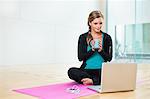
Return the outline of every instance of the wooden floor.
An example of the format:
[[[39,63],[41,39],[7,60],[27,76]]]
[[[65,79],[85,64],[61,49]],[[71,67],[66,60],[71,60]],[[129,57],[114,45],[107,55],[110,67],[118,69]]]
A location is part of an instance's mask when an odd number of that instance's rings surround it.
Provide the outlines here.
[[[12,89],[24,88],[38,86],[46,85],[54,83],[58,83],[71,81],[67,76],[67,71],[70,66],[75,66],[76,64],[65,65],[61,64],[53,64],[49,65],[24,65],[6,66],[0,66],[0,99],[36,99],[38,98],[34,97],[18,93],[12,91]],[[136,91],[127,92],[111,93],[99,94],[95,94],[90,96],[80,97],[80,99],[150,99],[150,64],[140,64],[138,65],[137,80]]]

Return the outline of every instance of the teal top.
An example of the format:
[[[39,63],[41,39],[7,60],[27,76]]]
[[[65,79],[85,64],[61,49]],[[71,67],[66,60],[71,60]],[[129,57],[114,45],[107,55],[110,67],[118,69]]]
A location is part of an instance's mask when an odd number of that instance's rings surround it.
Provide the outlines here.
[[[86,65],[85,69],[101,69],[102,65],[102,64],[104,61],[103,57],[97,52],[96,52],[87,60],[86,61]],[[88,51],[92,49],[90,45],[88,45],[87,50]],[[102,35],[102,47],[103,45],[103,33]]]

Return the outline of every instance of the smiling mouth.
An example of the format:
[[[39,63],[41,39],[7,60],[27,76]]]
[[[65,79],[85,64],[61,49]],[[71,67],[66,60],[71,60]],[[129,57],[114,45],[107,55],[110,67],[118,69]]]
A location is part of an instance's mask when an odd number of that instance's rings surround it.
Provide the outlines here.
[[[95,30],[99,30],[101,29],[97,29]]]

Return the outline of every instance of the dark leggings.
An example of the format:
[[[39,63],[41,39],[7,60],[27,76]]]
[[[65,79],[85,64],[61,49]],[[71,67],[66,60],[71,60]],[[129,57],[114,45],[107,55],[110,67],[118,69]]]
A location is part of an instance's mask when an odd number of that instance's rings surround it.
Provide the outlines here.
[[[73,67],[68,70],[68,75],[70,79],[74,80],[79,83],[82,84],[81,80],[84,78],[89,78],[93,80],[93,84],[95,85],[99,85],[101,81],[101,69],[81,69],[79,68]]]

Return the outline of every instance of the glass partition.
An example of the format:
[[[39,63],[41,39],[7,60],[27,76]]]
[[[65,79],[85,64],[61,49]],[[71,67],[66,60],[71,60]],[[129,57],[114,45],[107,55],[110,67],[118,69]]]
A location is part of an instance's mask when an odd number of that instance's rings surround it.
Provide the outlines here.
[[[150,23],[144,23],[142,24],[136,24],[120,25],[116,25],[115,28],[115,58],[118,59],[134,59],[136,61],[138,59],[150,59],[150,35],[149,37],[150,31]]]

